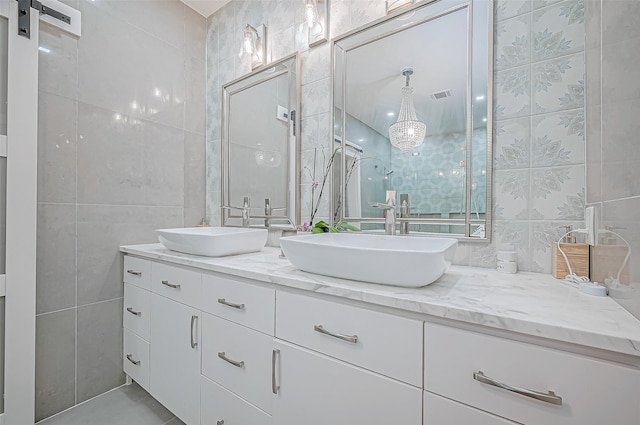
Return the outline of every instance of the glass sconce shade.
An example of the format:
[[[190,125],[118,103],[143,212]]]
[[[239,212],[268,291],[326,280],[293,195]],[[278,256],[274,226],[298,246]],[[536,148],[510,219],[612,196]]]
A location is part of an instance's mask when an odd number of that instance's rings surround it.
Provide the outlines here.
[[[254,69],[265,64],[266,51],[264,42],[264,38],[266,38],[266,26],[262,25],[256,28],[248,24],[243,32],[243,37],[240,49],[239,56],[241,59],[245,54],[251,57],[251,68]]]
[[[304,0],[305,19],[308,29],[308,36],[309,48],[327,41],[328,35],[328,25],[329,13],[328,4],[329,0]]]
[[[313,29],[318,21],[318,15],[317,4],[315,0],[305,0],[305,15],[309,29]]]

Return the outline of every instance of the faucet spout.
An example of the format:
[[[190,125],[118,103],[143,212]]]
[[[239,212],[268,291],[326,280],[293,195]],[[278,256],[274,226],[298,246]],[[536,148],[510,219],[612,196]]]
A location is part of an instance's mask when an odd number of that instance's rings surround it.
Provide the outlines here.
[[[385,212],[385,235],[396,235],[396,191],[386,191],[386,203],[381,203],[373,202],[369,204],[373,207],[383,209]]]
[[[409,194],[400,194],[400,201],[401,204],[400,209],[400,218],[404,219],[408,219],[410,215]],[[400,226],[400,234],[405,235],[409,233],[409,221],[401,221]]]

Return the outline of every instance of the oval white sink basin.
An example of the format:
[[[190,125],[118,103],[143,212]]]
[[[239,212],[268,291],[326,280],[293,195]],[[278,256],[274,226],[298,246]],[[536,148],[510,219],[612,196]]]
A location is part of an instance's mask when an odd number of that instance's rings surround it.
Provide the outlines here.
[[[167,249],[189,254],[215,257],[249,253],[259,251],[265,246],[268,234],[267,229],[263,229],[224,227],[195,227],[189,228],[159,229],[155,231],[159,240]]]
[[[438,279],[451,264],[457,245],[457,239],[448,238],[412,237],[347,233],[323,233],[284,237],[280,239],[281,248],[289,261],[296,267],[307,272],[348,279],[404,287],[419,287],[427,285]]]

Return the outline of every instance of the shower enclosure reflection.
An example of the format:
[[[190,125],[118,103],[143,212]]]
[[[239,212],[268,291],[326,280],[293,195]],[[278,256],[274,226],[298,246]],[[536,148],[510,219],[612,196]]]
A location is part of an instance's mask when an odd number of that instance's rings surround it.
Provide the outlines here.
[[[334,170],[333,219],[349,221],[363,230],[381,230],[384,226],[383,211],[370,205],[374,202],[384,202],[388,189],[397,192],[399,220],[409,232],[445,233],[461,237],[485,238],[489,231],[491,207],[490,202],[491,148],[490,54],[493,3],[481,0],[466,1],[428,2],[376,22],[367,27],[334,41],[334,139],[341,152],[337,162],[343,166]],[[423,131],[422,123],[426,124],[426,135],[422,144],[414,134]],[[406,134],[398,138],[398,128],[404,128]],[[406,203],[401,217],[401,198]]]

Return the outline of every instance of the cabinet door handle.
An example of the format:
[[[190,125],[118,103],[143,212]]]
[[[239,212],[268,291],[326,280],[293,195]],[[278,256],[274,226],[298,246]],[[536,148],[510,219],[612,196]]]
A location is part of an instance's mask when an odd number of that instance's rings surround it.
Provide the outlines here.
[[[551,404],[558,405],[562,405],[562,398],[558,396],[552,391],[548,391],[548,393],[544,393],[540,392],[517,387],[506,384],[485,375],[482,371],[473,372],[473,378],[481,383],[490,385],[518,394]]]
[[[132,314],[136,316],[141,316],[141,312],[139,311],[134,311],[132,307],[127,307],[126,310]]]
[[[240,368],[244,367],[244,361],[236,361],[231,359],[226,356],[225,352],[218,352],[218,357],[236,367]]]
[[[199,317],[196,315],[192,315],[191,319],[190,330],[191,344],[191,348],[194,349],[196,348],[198,344],[194,335],[195,325],[196,321]]]
[[[220,298],[216,301],[219,303],[236,309],[240,309],[241,310],[245,308],[245,304],[238,304],[229,302],[224,298]]]
[[[163,280],[160,282],[164,285],[174,289],[180,289],[181,285],[179,284],[172,284],[167,280]]]
[[[142,276],[142,272],[131,270],[127,270],[127,273],[135,276]]]
[[[139,361],[134,360],[132,354],[127,354],[126,356],[127,360],[131,362],[133,364],[137,366],[138,365],[140,365],[141,361],[137,360]]]
[[[348,342],[353,343],[357,343],[358,341],[358,336],[356,335],[346,335],[337,333],[333,333],[327,330],[321,325],[314,325],[314,330],[317,332]]]
[[[276,369],[277,357],[278,357],[280,353],[280,349],[274,349],[272,352],[272,390],[273,394],[278,394],[280,387],[277,383],[276,374]]]

